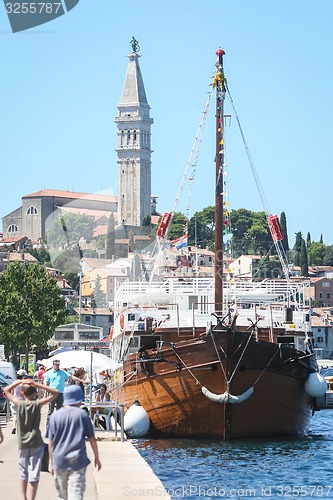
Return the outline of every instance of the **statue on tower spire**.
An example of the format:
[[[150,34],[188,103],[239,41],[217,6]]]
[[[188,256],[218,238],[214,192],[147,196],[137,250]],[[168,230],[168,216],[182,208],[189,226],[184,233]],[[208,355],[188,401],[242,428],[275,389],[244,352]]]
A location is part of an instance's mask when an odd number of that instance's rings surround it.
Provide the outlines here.
[[[133,36],[130,42],[131,46],[132,46],[132,50],[134,53],[138,53],[140,51],[140,47],[138,42],[135,38],[134,36]]]

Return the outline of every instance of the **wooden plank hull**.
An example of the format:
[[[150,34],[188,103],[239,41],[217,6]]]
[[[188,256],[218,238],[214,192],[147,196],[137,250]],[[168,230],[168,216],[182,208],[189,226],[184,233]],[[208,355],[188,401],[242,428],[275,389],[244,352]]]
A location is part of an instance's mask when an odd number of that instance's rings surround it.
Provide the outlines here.
[[[123,403],[128,407],[137,399],[149,415],[151,423],[150,434],[157,437],[205,437],[225,439],[302,435],[306,432],[311,417],[314,400],[305,394],[304,381],[311,367],[298,359],[301,353],[291,348],[282,348],[275,344],[251,339],[248,343],[249,335],[238,332],[221,331],[211,336],[177,343],[174,348],[164,346],[159,351],[151,350],[144,352],[138,362],[133,355],[124,363],[125,377],[137,366],[137,374],[116,391],[113,396],[118,402]],[[238,396],[253,387],[253,394],[240,404],[218,403],[209,400],[202,392],[203,386],[213,393],[222,395],[227,389],[227,379],[230,383],[230,394]]]

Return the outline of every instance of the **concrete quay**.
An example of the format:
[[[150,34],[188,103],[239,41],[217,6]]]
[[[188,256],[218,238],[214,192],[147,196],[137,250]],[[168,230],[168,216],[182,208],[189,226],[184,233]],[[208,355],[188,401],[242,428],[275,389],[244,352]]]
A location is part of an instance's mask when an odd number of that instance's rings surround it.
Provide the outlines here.
[[[161,482],[130,441],[121,442],[115,435],[113,431],[104,431],[96,429],[96,436],[102,467],[100,471],[93,469],[93,456],[89,443],[86,444],[91,463],[87,469],[87,480],[85,496],[85,500],[104,500],[115,499],[122,500],[133,497],[157,497],[165,499],[170,498],[166,493]],[[19,487],[18,468],[18,455],[17,436],[11,434],[12,422],[4,423],[2,419],[2,428],[4,436],[4,441],[0,446],[0,460],[1,498],[15,500],[21,500]],[[42,472],[37,493],[37,500],[57,500],[57,495],[53,478],[49,472]],[[45,421],[46,409],[43,409],[41,429],[45,429]]]

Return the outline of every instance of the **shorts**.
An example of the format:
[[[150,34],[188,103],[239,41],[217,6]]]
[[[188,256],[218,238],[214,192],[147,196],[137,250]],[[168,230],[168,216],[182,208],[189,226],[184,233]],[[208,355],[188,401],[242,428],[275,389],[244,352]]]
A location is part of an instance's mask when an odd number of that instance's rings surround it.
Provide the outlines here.
[[[55,484],[58,495],[58,500],[82,500],[83,498],[86,485],[86,467],[78,470],[58,470],[54,472]]]
[[[41,467],[44,451],[44,446],[39,447],[31,448],[23,448],[19,449],[19,476],[21,480],[27,481],[30,483],[39,481],[40,477],[40,473]]]

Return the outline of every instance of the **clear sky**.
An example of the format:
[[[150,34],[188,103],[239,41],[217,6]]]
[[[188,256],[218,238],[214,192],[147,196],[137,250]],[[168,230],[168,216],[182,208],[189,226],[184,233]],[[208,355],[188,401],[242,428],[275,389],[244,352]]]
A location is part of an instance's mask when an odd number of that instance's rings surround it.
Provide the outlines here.
[[[301,231],[304,237],[310,232],[313,240],[318,241],[322,233],[325,244],[333,244],[332,209],[333,151],[332,147],[333,89],[332,55],[333,47],[333,0],[221,0],[211,3],[200,0],[151,0],[119,2],[112,0],[80,0],[77,6],[65,15],[47,24],[25,31],[13,34],[2,1],[0,5],[1,175],[0,217],[4,216],[20,206],[22,196],[44,188],[92,192],[107,190],[117,194],[116,127],[114,122],[123,87],[132,35],[137,38],[141,47],[140,65],[154,123],[152,130],[152,193],[158,196],[158,211],[163,212],[173,208],[181,180],[197,131],[214,70],[216,48],[222,46],[226,52],[224,63],[228,83],[271,213],[286,212],[289,242],[293,246],[295,231]],[[263,209],[239,134],[234,114],[226,131],[229,208]],[[190,214],[214,203],[214,116],[210,113],[205,130],[191,201]],[[183,195],[177,209],[184,212],[189,204],[189,186],[185,185]]]

